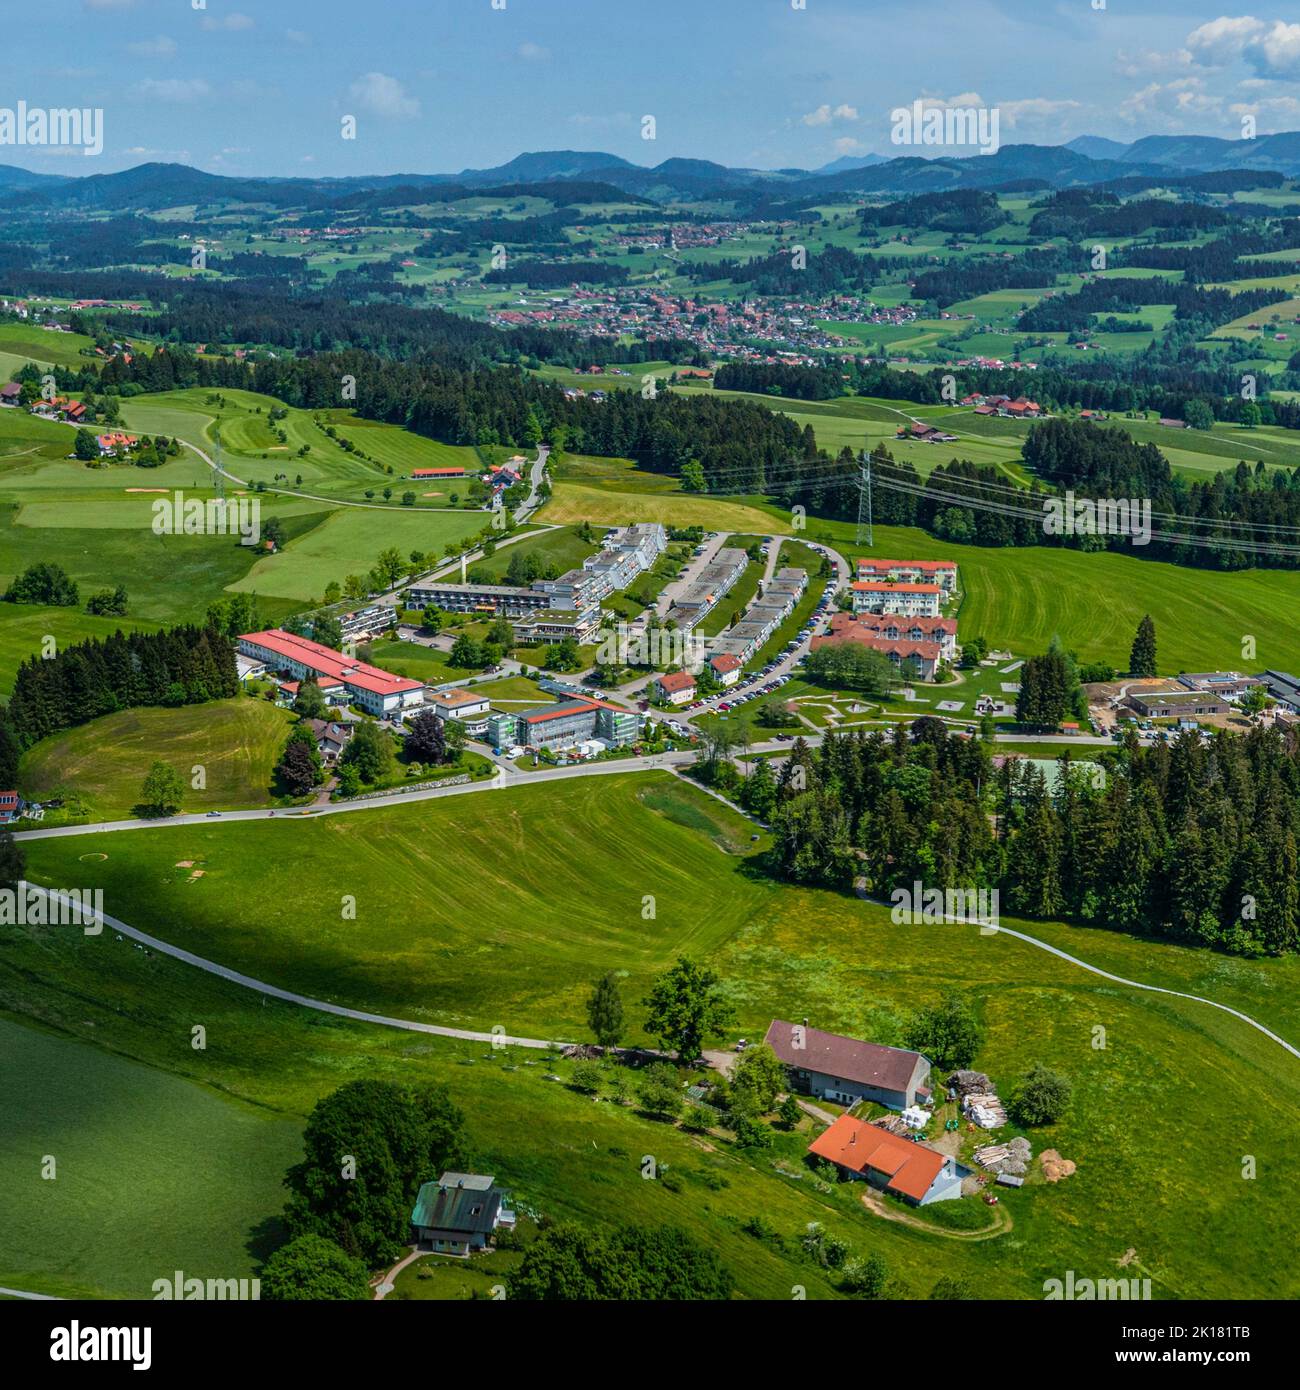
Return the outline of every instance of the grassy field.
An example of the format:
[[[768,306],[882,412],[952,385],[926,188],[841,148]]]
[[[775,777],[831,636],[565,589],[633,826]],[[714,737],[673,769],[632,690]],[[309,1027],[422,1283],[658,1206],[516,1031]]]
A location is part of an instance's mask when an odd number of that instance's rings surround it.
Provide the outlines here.
[[[72,792],[83,802],[87,821],[116,820],[134,814],[144,778],[155,759],[177,769],[188,789],[183,810],[240,809],[274,805],[273,774],[294,717],[289,712],[262,700],[239,697],[200,706],[129,709],[45,739],[24,754],[20,767],[20,788],[26,796],[41,800]],[[194,768],[203,768],[204,787],[193,788]]]
[[[470,566],[468,570],[468,578],[471,583],[491,584],[500,582],[505,578],[509,565],[516,555],[528,556],[535,555],[543,564],[554,567],[559,574],[573,568],[581,568],[583,561],[600,550],[599,539],[583,541],[576,526],[567,526],[515,542]]]
[[[366,492],[391,487],[397,499],[407,489],[415,491],[422,507],[448,507],[450,491],[466,493],[463,483],[413,484],[408,479],[413,468],[460,465],[472,476],[481,469],[474,449],[445,445],[390,425],[365,420],[346,409],[311,411],[289,407],[287,416],[271,425],[268,412],[284,404],[272,397],[236,390],[217,392],[197,389],[139,396],[123,402],[123,420],[132,431],[178,437],[214,454],[219,426],[224,465],[246,481],[293,486],[326,498],[363,500]],[[353,442],[354,452],[343,448],[343,439]],[[282,443],[275,430],[286,435]]]
[[[152,1298],[152,1282],[181,1269],[189,1276],[221,1278],[248,1277],[254,1252],[267,1249],[268,1227],[282,1202],[281,1173],[299,1157],[301,1127],[295,1118],[276,1114],[88,1044],[0,1019],[0,1173],[10,1197],[0,1212],[0,1283],[72,1297]],[[52,1180],[41,1177],[46,1154],[57,1164]]]
[[[290,541],[280,553],[259,558],[245,575],[226,586],[232,590],[271,596],[302,603],[317,602],[331,580],[340,583],[350,574],[366,575],[381,551],[395,545],[404,556],[415,549],[439,556],[448,542],[462,539],[483,529],[485,514],[472,512],[462,514],[401,509],[396,511],[348,507],[329,512],[320,523]],[[276,504],[263,503],[264,515]]]
[[[19,664],[32,657],[44,655],[50,650],[57,651],[89,637],[107,637],[116,631],[137,628],[153,630],[158,624],[137,621],[130,618],[114,618],[90,616],[75,608],[51,607],[0,603],[0,699],[11,695]]]
[[[649,1124],[632,1110],[586,1101],[543,1077],[556,1064],[431,1040],[394,1038],[272,1004],[247,1008],[229,986],[104,937],[70,944],[51,932],[7,938],[0,960],[0,1006],[35,1011],[79,1035],[107,1020],[120,1046],[275,1106],[298,1108],[327,1080],[399,1067],[408,1079],[438,1068],[470,1112],[479,1158],[521,1197],[548,1211],[604,1221],[658,1215],[687,1221],[733,1265],[745,1293],[787,1288],[801,1257],[743,1235],[738,1222],[760,1210],[793,1245],[806,1220],[823,1219],[861,1250],[877,1249],[912,1290],[924,1293],[942,1272],[967,1279],[985,1296],[1041,1297],[1042,1281],[1065,1271],[1110,1278],[1129,1249],[1158,1297],[1288,1297],[1300,1286],[1259,1252],[1295,1243],[1300,1226],[1289,1183],[1289,1137],[1300,1114],[1300,1069],[1282,1049],[1232,1017],[1191,1001],[1133,992],[1010,937],[954,926],[891,926],[887,911],[836,893],[779,887],[755,872],[746,822],[664,775],[599,778],[599,796],[579,783],[488,793],[447,806],[392,808],[290,825],[181,828],[119,834],[101,863],[83,863],[84,840],[32,842],[30,872],[40,880],[102,880],[109,910],[224,963],[311,992],[427,1017],[585,1036],[581,1002],[595,974],[618,968],[636,1040],[646,977],[680,948],[704,954],[729,983],[740,1035],[754,1036],[776,1015],[858,1035],[890,1038],[899,1017],[954,985],[976,996],[989,1038],[976,1063],[1005,1091],[1034,1060],[1072,1076],[1075,1100],[1065,1120],[1033,1136],[1035,1151],[1051,1145],[1080,1165],[1073,1178],[1005,1195],[1013,1233],[981,1242],[945,1238],[946,1221],[918,1231],[870,1217],[845,1187],[823,1193],[798,1176],[801,1136],[760,1157]],[[1209,995],[1251,1013],[1288,1038],[1300,1034],[1300,961],[1245,962],[1115,934],[1047,925],[1028,930],[1119,975]],[[176,1019],[209,1018],[223,1045],[192,1055]],[[644,1152],[678,1167],[679,1192],[633,1176]],[[203,860],[207,879],[181,891],[172,863],[182,857]],[[95,968],[95,999],[72,999],[68,973]],[[294,865],[294,910],[279,906],[277,861]],[[149,1021],[127,1006],[133,982],[149,985]],[[1234,1111],[1230,1142],[1223,1143],[1223,1096],[1254,1097]],[[357,894],[358,920],[338,922],[339,893]],[[1254,1154],[1260,1177],[1243,1183],[1240,1158]],[[656,918],[642,918],[643,894],[655,895]],[[1107,1047],[1093,1047],[1095,1026],[1106,1028]],[[580,840],[556,828],[582,823]],[[442,849],[453,838],[454,870]]]

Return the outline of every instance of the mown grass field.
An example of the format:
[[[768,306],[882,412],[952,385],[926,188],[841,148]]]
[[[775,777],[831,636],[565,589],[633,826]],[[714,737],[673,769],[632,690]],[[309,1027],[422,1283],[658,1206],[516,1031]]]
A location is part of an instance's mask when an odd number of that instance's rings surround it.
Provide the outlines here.
[[[378,496],[386,486],[393,489],[395,501],[408,489],[416,492],[420,507],[450,507],[449,492],[465,493],[464,483],[412,483],[408,477],[413,468],[460,465],[472,476],[481,468],[475,450],[441,444],[390,425],[365,420],[346,409],[312,411],[289,407],[287,416],[271,425],[269,411],[284,405],[273,397],[238,390],[218,391],[194,389],[133,397],[123,402],[123,420],[132,431],[176,437],[194,443],[213,457],[219,428],[224,465],[246,481],[271,485],[277,481],[322,497],[361,500],[368,489]],[[326,433],[328,426],[369,458],[363,459]],[[287,436],[282,444],[274,430],[278,429]]]
[[[122,711],[40,741],[23,755],[18,782],[25,797],[45,799],[72,792],[84,803],[87,821],[121,819],[136,813],[143,780],[154,761],[162,761],[180,773],[187,789],[182,810],[241,809],[277,804],[272,780],[294,715],[266,701],[240,697],[205,705],[174,708],[144,708]],[[195,768],[202,768],[203,787],[194,788]]]
[[[454,513],[345,507],[327,513],[320,523],[290,541],[281,552],[257,559],[247,573],[225,586],[234,591],[255,593],[303,603],[317,602],[330,582],[342,583],[348,575],[367,575],[381,551],[395,545],[405,558],[413,549],[439,557],[448,541],[460,540],[481,530],[487,518],[482,512]],[[276,504],[264,503],[264,516]]]
[[[280,1210],[282,1171],[299,1157],[301,1128],[295,1117],[272,1113],[104,1049],[0,1018],[0,1173],[9,1196],[0,1213],[0,1284],[72,1297],[153,1298],[152,1283],[181,1269],[189,1276],[223,1278],[248,1277],[252,1261],[248,1244],[272,1233],[262,1228]],[[54,1178],[41,1177],[46,1155],[56,1162]]]
[[[873,1219],[846,1188],[820,1194],[799,1172],[796,1143],[759,1156],[649,1123],[632,1111],[583,1099],[544,1077],[554,1062],[353,1026],[271,1003],[251,1006],[228,985],[104,937],[73,943],[50,932],[6,933],[0,960],[0,1007],[25,1009],[82,1036],[102,1026],[125,1052],[225,1085],[233,1094],[300,1111],[315,1091],[356,1074],[442,1075],[469,1112],[478,1155],[524,1201],[587,1220],[666,1218],[684,1221],[733,1265],[744,1293],[783,1297],[806,1264],[791,1248],[807,1220],[822,1219],[861,1251],[878,1250],[915,1294],[951,1273],[987,1296],[1038,1298],[1049,1276],[1116,1277],[1127,1250],[1160,1297],[1289,1297],[1300,1285],[1261,1252],[1295,1243],[1300,1227],[1289,1181],[1290,1135],[1300,1114],[1300,1068],[1280,1047],[1229,1015],[1192,1001],[1147,994],[1103,979],[1016,939],[959,926],[892,926],[887,911],[841,894],[777,886],[755,870],[744,821],[665,775],[600,778],[598,799],[579,782],[483,794],[442,806],[388,808],[296,824],[165,829],[116,835],[105,862],[83,864],[84,839],[30,842],[32,877],[103,881],[107,909],[231,966],[360,1005],[386,1001],[415,1017],[456,1015],[516,1032],[558,1021],[567,1036],[586,1036],[581,1002],[597,973],[619,968],[635,1041],[646,974],[681,948],[708,955],[737,1005],[736,1035],[755,1036],[774,1015],[888,1041],[900,1017],[955,985],[976,997],[989,1037],[976,1062],[1005,1092],[1034,1060],[1069,1074],[1076,1090],[1069,1116],[1033,1137],[1035,1152],[1050,1145],[1079,1164],[1073,1178],[1004,1195],[1011,1233],[971,1242]],[[1220,997],[1290,1038],[1300,1030],[1298,962],[1245,962],[1096,930],[1033,925],[1027,930],[1122,976]],[[649,1152],[684,1176],[678,1193],[640,1179],[636,1161]],[[737,1223],[759,1211],[791,1242],[783,1251],[744,1235]],[[184,856],[207,861],[203,885],[180,890],[170,865]],[[186,1021],[210,1018],[208,1051],[191,1053]],[[93,999],[74,998],[68,982],[90,968],[99,982]],[[294,914],[278,908],[275,885],[293,872]],[[358,894],[358,920],[337,921],[342,891]],[[583,824],[557,858],[557,824]],[[1241,1155],[1255,1155],[1259,1177],[1243,1181]],[[641,917],[643,894],[655,895],[656,919]],[[455,838],[454,878],[439,849]],[[121,1002],[149,997],[148,1017]],[[510,958],[526,953],[527,979]]]

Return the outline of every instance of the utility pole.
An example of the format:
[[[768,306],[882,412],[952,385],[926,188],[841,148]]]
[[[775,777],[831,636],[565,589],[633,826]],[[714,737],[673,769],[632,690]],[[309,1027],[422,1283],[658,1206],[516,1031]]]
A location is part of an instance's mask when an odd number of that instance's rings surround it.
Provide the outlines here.
[[[872,476],[870,455],[864,449],[859,456],[860,469],[858,518],[856,536],[856,544],[874,548],[874,542],[872,512]]]

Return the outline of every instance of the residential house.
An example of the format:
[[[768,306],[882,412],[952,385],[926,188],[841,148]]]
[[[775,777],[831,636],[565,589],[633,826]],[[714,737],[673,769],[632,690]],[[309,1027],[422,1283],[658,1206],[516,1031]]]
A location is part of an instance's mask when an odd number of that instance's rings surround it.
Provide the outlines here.
[[[908,1204],[918,1206],[961,1197],[962,1181],[974,1172],[952,1158],[910,1138],[905,1138],[847,1115],[842,1115],[809,1146],[808,1152],[833,1164],[843,1172],[899,1197]]]
[[[323,763],[327,766],[335,765],[351,738],[354,731],[352,724],[310,718],[307,722],[315,738]]]
[[[22,387],[19,383],[11,382],[0,388],[0,404],[7,406],[16,406],[20,404]]]
[[[695,697],[696,683],[694,678],[689,672],[679,671],[658,676],[654,682],[657,697],[674,706],[689,704]]]
[[[727,653],[722,653],[709,658],[708,664],[721,685],[726,688],[736,684],[743,666],[742,661],[734,655]]]
[[[24,808],[24,802],[17,791],[0,791],[0,825],[5,825],[20,817]]]
[[[423,1183],[410,1219],[415,1243],[438,1252],[467,1256],[473,1251],[486,1249],[498,1227],[514,1228],[516,1214],[505,1206],[505,1194],[495,1184],[493,1176],[445,1172],[437,1181]]]
[[[867,1100],[901,1111],[931,1097],[927,1084],[931,1063],[918,1052],[878,1045],[775,1019],[768,1028],[765,1040],[786,1067],[795,1089],[848,1106]]]

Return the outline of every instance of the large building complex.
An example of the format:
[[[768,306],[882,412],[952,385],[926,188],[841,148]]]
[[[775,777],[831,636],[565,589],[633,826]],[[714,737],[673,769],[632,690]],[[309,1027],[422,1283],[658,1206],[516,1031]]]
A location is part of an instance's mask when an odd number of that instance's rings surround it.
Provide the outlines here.
[[[857,560],[857,579],[865,581],[886,581],[892,583],[924,583],[937,584],[947,596],[955,592],[957,581],[957,564],[950,561],[901,561],[877,559],[873,557],[862,557]]]
[[[529,587],[448,582],[428,580],[412,586],[404,595],[407,606],[420,609],[432,607],[447,611],[502,616],[517,622],[516,637],[522,642],[552,641],[571,636],[580,641],[590,640],[599,626],[599,604],[651,568],[668,543],[665,527],[656,523],[614,529],[604,537],[601,550],[558,578],[535,580]]]
[[[314,679],[324,693],[337,692],[369,714],[383,716],[423,703],[426,689],[421,682],[394,675],[313,641],[279,629],[240,635],[237,648],[241,654],[263,664],[267,670],[279,673],[287,672],[296,680]]]
[[[527,710],[521,713],[495,713],[488,720],[488,731],[493,747],[499,751],[513,747],[558,753],[570,751],[597,752],[603,748],[626,746],[636,742],[640,726],[638,714],[599,701],[574,698],[562,700],[554,705]]]
[[[683,631],[690,631],[707,615],[743,575],[748,564],[748,554],[738,547],[724,547],[677,598],[667,615],[667,620]]]
[[[792,611],[807,588],[808,578],[806,571],[791,566],[780,570],[762,589],[745,611],[738,622],[708,643],[708,656],[732,656],[742,665],[750,660],[769,640]]]

